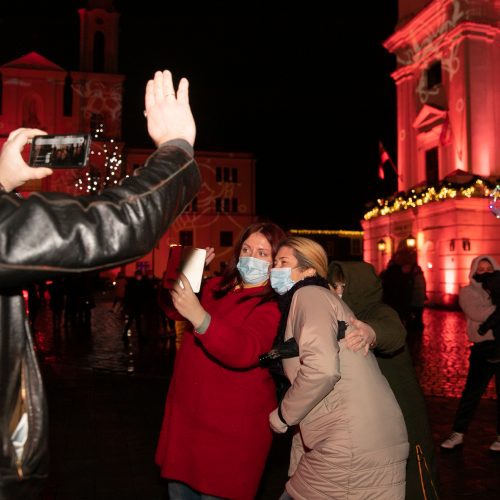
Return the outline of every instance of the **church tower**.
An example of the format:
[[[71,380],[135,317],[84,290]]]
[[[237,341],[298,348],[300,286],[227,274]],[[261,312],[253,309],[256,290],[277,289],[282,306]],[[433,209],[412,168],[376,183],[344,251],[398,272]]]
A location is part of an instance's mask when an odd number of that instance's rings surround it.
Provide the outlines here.
[[[86,8],[79,9],[80,23],[80,70],[84,72],[103,73],[116,73],[118,65],[118,42],[119,14],[113,9],[112,0],[90,0]]]
[[[119,139],[121,135],[121,122],[123,83],[124,77],[116,73],[118,66],[118,45],[119,13],[114,10],[111,0],[90,0],[86,8],[79,9],[80,25],[80,71],[71,72],[71,85],[74,91],[75,106],[79,113],[80,119],[79,129],[88,130],[105,138]]]
[[[500,63],[500,3],[489,0],[399,0],[399,19],[394,33],[383,45],[396,56],[397,67],[392,76],[396,84],[397,96],[398,194],[387,200],[378,200],[378,206],[366,214],[362,224],[364,231],[364,258],[380,271],[385,268],[395,251],[411,241],[417,252],[419,264],[424,270],[430,302],[444,305],[455,303],[460,286],[467,284],[471,259],[480,254],[489,254],[499,259],[500,253]]]

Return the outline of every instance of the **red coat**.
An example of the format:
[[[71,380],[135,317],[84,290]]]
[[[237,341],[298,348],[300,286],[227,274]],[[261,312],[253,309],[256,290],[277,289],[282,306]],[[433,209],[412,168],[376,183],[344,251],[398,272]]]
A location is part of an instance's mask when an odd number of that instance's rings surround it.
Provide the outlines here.
[[[254,500],[273,437],[268,422],[268,415],[276,406],[274,383],[267,369],[255,367],[259,355],[271,349],[281,315],[275,302],[258,305],[258,297],[238,303],[238,299],[262,291],[261,287],[244,289],[232,292],[217,301],[212,297],[212,290],[220,278],[208,280],[203,289],[201,302],[211,316],[211,324],[204,335],[187,331],[177,354],[156,455],[156,460],[164,477],[186,483],[192,488],[205,494],[239,500]]]

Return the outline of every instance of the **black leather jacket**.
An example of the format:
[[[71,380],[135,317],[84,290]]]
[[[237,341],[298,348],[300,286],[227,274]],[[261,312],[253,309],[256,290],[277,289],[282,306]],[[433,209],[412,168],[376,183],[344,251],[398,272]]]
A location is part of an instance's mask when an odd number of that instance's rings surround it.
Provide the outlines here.
[[[21,291],[27,283],[44,279],[50,276],[82,272],[119,266],[143,256],[151,250],[169,226],[196,194],[201,184],[200,172],[193,158],[192,148],[185,141],[177,140],[163,144],[134,176],[123,181],[120,186],[111,188],[98,195],[77,197],[58,193],[34,193],[26,199],[20,199],[11,194],[0,195],[0,500],[35,498],[40,482],[47,475],[47,413],[42,381],[32,346],[30,328]],[[22,386],[24,390],[24,407],[27,411],[29,432],[22,458],[18,461],[11,441],[12,421]]]

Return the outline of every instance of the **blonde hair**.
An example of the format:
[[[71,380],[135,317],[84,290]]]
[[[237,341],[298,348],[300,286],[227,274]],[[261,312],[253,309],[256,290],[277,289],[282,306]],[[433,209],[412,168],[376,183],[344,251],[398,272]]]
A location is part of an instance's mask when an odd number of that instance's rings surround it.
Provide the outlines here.
[[[286,246],[291,248],[298,262],[298,267],[305,268],[313,268],[318,275],[326,279],[328,270],[328,260],[327,255],[323,247],[315,241],[308,238],[295,236],[287,238],[280,243],[280,247]]]

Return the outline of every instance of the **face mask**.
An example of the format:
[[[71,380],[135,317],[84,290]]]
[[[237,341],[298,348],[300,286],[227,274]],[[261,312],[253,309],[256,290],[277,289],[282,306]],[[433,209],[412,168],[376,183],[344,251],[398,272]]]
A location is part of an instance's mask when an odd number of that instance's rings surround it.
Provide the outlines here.
[[[243,283],[251,285],[256,285],[264,282],[268,279],[270,263],[263,260],[251,257],[240,257],[237,264],[237,268],[240,273]]]
[[[296,283],[291,279],[291,274],[292,268],[272,268],[270,274],[270,279],[272,288],[279,294],[282,295],[291,289]]]
[[[487,278],[493,272],[487,271],[482,273],[477,273],[477,272],[471,277],[476,281],[481,283],[485,282]]]

